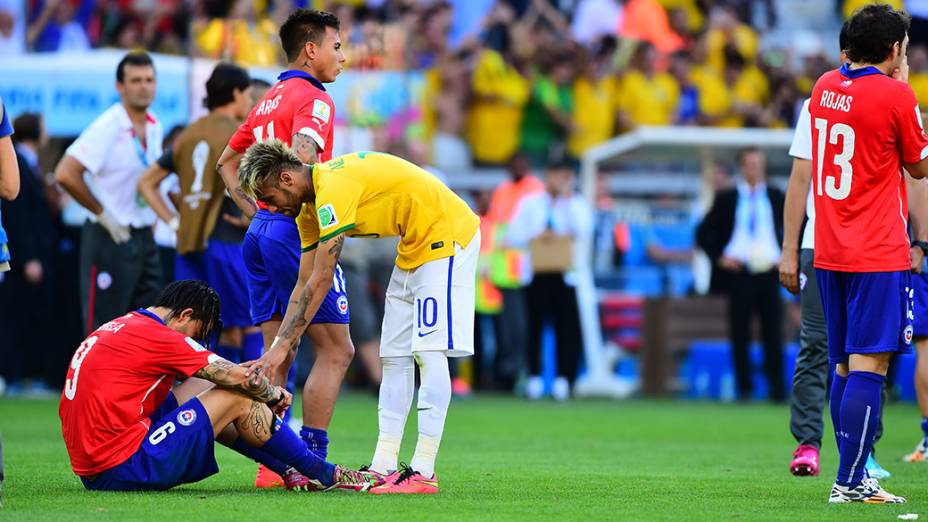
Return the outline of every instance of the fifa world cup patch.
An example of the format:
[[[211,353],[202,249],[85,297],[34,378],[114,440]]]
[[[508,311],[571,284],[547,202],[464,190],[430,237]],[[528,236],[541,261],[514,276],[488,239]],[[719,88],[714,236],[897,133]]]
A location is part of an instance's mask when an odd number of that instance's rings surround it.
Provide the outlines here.
[[[317,212],[318,215],[320,228],[327,228],[335,225],[338,223],[338,219],[336,215],[333,207],[330,203],[319,208]]]
[[[321,123],[328,123],[331,115],[331,107],[327,103],[320,99],[316,99],[313,104],[311,116],[315,119],[321,120]]]
[[[197,415],[195,409],[187,409],[178,413],[176,418],[178,423],[184,426],[190,426],[196,421]]]

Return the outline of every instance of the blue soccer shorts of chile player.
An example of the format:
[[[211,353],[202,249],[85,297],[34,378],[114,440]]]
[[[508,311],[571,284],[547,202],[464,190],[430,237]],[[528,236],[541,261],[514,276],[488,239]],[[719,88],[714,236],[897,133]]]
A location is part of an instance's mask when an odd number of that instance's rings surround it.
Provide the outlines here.
[[[830,364],[847,363],[850,354],[893,353],[911,353],[914,328],[915,309],[913,304],[914,294],[910,271],[857,273],[815,269],[826,322]]]
[[[121,491],[164,490],[183,484],[197,482],[219,472],[214,453],[215,445],[213,427],[207,412],[198,399],[193,398],[179,406],[173,393],[169,393],[164,401],[152,415],[150,428],[138,450],[124,462],[101,473],[92,480],[81,478],[85,487],[90,490]]]
[[[283,317],[298,276],[300,255],[300,237],[294,218],[260,209],[255,215],[248,229],[242,248],[242,253],[247,270],[252,318],[256,325],[268,321],[275,315]],[[310,324],[330,323],[345,324],[350,323],[350,313],[343,272],[340,267],[336,266],[333,285]]]

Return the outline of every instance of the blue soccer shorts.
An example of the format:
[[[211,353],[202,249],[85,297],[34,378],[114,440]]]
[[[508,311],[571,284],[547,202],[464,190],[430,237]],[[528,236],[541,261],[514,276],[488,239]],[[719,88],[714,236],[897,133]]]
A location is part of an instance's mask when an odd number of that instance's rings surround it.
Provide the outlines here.
[[[850,354],[890,353],[911,353],[914,333],[913,291],[910,271],[862,273],[853,273],[816,269],[816,273],[826,322],[830,364],[846,363]]]
[[[215,240],[208,240],[206,251],[177,255],[175,278],[179,280],[194,279],[206,282],[218,293],[221,301],[221,318],[224,327],[249,327],[254,325],[249,308],[249,296],[245,264],[242,258],[241,244]]]
[[[179,406],[171,392],[162,404],[151,417],[152,423],[149,431],[138,450],[126,461],[100,474],[92,481],[82,477],[82,482],[87,489],[109,491],[165,490],[181,484],[197,482],[217,473],[219,469],[215,459],[213,428],[206,410],[196,397]]]
[[[298,277],[300,253],[300,239],[294,218],[259,209],[249,226],[241,252],[247,272],[251,315],[255,324],[260,324],[271,319],[275,315],[283,316]],[[310,324],[330,323],[347,324],[351,321],[344,275],[337,265],[332,287]]]

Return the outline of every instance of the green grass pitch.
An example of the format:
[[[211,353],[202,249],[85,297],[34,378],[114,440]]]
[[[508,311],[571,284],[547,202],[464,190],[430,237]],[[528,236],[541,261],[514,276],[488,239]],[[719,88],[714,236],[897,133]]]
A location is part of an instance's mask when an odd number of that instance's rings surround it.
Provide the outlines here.
[[[252,489],[255,465],[225,448],[217,449],[221,472],[205,481],[158,493],[97,493],[85,491],[70,471],[57,417],[57,401],[0,399],[0,432],[3,438],[6,477],[0,520],[95,520],[169,520],[187,522],[210,520],[506,520],[895,520],[900,513],[919,513],[922,521],[928,516],[928,464],[905,465],[897,459],[917,441],[919,416],[915,406],[894,404],[885,411],[886,435],[878,448],[881,463],[895,474],[883,483],[890,491],[907,496],[910,503],[900,506],[827,505],[826,500],[836,465],[833,438],[827,430],[823,474],[816,478],[793,478],[786,470],[794,444],[788,432],[788,408],[781,406],[648,401],[611,402],[591,401],[529,403],[511,398],[482,397],[453,402],[438,463],[441,493],[435,496],[385,497],[344,492],[304,494]],[[331,460],[355,466],[368,462],[376,439],[376,400],[368,396],[348,395],[340,399],[331,431]],[[411,418],[401,457],[409,460],[415,444],[415,421]]]

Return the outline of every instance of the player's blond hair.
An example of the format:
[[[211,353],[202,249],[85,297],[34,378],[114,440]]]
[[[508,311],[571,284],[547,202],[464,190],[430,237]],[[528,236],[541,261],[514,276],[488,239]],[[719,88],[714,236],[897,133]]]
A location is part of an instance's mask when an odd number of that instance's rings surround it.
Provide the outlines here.
[[[256,197],[256,192],[269,185],[278,187],[280,174],[286,171],[300,171],[304,164],[292,151],[286,143],[276,139],[270,139],[262,142],[257,142],[247,149],[238,170],[238,178],[241,189],[252,198]]]

